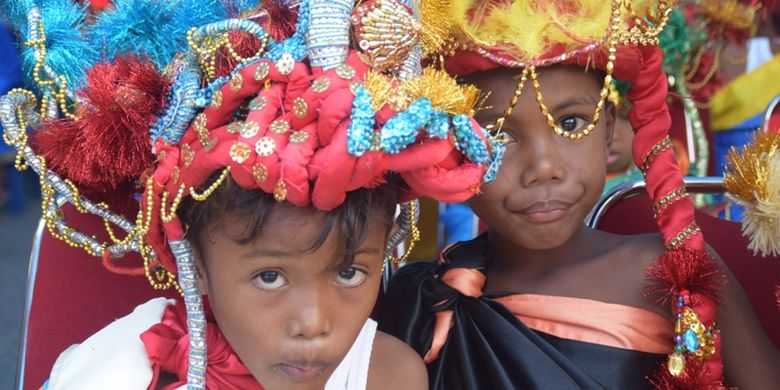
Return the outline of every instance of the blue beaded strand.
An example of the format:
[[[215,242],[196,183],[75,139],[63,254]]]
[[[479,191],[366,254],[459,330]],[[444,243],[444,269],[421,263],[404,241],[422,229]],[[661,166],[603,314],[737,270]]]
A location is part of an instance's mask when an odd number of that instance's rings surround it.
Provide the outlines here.
[[[353,106],[351,120],[347,130],[347,142],[348,152],[352,155],[357,157],[361,156],[371,147],[375,123],[375,112],[372,105],[370,94],[361,86],[356,89],[356,96],[353,102]]]
[[[496,178],[504,157],[506,146],[499,140],[492,140],[490,141],[492,153],[490,160],[489,165],[482,179],[483,183],[492,183]]]
[[[415,141],[419,130],[427,125],[433,112],[433,106],[428,98],[423,97],[417,100],[410,105],[407,110],[399,113],[387,121],[381,131],[381,145],[383,150],[387,153],[392,154],[396,154]]]
[[[468,158],[475,163],[480,164],[486,163],[490,157],[485,142],[473,130],[469,117],[461,114],[453,117],[452,121],[454,126],[454,133],[456,141],[456,148]]]

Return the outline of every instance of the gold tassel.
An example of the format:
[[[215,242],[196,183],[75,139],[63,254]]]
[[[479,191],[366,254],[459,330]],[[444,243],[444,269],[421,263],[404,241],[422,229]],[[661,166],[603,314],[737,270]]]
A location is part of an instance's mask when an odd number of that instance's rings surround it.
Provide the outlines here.
[[[778,150],[780,146],[780,136],[768,133],[759,133],[754,138],[739,154],[735,148],[731,149],[727,157],[727,165],[723,181],[729,196],[738,204],[745,207],[742,225],[742,233],[750,239],[749,249],[764,256],[770,255],[775,256],[780,254],[780,154]]]
[[[418,0],[416,1],[419,12],[421,25],[420,34],[420,40],[422,44],[423,56],[426,57],[440,52],[451,37],[452,29],[452,24],[450,19],[447,14],[447,11],[450,6],[450,0]]]
[[[428,97],[435,108],[440,109],[452,115],[463,114],[468,115],[472,115],[476,106],[480,99],[481,92],[478,88],[472,85],[459,85],[456,80],[444,71],[430,67],[424,69],[423,74],[415,78],[402,82],[401,88],[411,101],[424,97]]]

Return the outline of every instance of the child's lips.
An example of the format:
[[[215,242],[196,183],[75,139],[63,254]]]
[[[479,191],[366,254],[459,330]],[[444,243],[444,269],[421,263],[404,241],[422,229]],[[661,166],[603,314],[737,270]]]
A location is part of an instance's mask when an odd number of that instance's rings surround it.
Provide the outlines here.
[[[312,379],[321,375],[325,368],[325,365],[320,363],[296,362],[285,362],[276,365],[277,369],[291,379],[295,381],[306,381]]]
[[[564,216],[571,206],[571,204],[562,201],[552,200],[553,201],[538,202],[519,211],[523,215],[528,219],[534,222],[541,223],[551,222],[559,219]]]
[[[607,157],[607,165],[610,165],[615,163],[620,158],[619,154],[610,152]]]

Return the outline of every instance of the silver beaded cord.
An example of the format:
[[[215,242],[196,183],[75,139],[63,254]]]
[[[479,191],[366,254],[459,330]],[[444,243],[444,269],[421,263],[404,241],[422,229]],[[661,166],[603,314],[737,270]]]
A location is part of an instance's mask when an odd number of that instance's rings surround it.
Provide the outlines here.
[[[310,0],[310,23],[307,38],[308,56],[312,66],[327,69],[335,67],[345,62],[347,58],[350,42],[350,21],[353,5],[353,0]]]
[[[97,205],[86,198],[78,195],[62,178],[52,171],[44,168],[44,162],[25,142],[19,142],[11,146],[22,151],[26,164],[48,184],[54,189],[56,201],[49,204],[44,216],[53,220],[58,233],[64,235],[77,244],[89,246],[93,253],[99,256],[103,256],[104,250],[108,250],[113,258],[119,258],[132,251],[139,251],[138,237],[125,243],[117,243],[105,247],[93,237],[68,226],[60,210],[65,203],[78,204],[88,213],[96,215],[106,220],[111,224],[129,233],[134,229],[135,225],[129,222],[122,216],[112,212],[108,208]],[[20,128],[16,115],[18,107],[24,107],[25,121],[32,124],[38,123],[40,119],[39,115],[29,105],[29,97],[21,94],[14,94],[0,97],[0,117],[6,137],[10,140],[21,140],[24,130]]]
[[[197,273],[190,244],[187,240],[169,240],[169,245],[176,259],[179,285],[182,291],[186,312],[189,337],[189,349],[187,377],[187,390],[194,390],[205,389],[205,377],[207,358],[207,347],[205,338],[206,322],[202,297],[198,287]]]
[[[388,241],[386,252],[387,255],[392,255],[393,251],[408,237],[412,227],[417,224],[419,217],[419,212],[413,213],[411,204],[414,204],[415,209],[419,210],[419,201],[415,199],[415,200],[400,205],[400,213],[396,220],[399,226],[399,228],[393,236]]]

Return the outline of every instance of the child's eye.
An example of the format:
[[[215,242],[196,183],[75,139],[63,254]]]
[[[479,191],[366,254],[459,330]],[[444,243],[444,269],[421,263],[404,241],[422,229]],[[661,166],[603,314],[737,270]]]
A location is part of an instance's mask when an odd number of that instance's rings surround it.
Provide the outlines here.
[[[353,267],[348,267],[338,273],[336,279],[336,283],[348,287],[355,287],[363,283],[367,276],[365,272],[357,269]]]
[[[586,125],[586,121],[582,118],[575,116],[566,116],[561,119],[557,124],[561,129],[567,132],[576,132],[582,129]]]
[[[277,271],[270,270],[260,272],[253,280],[256,285],[260,288],[264,290],[276,290],[287,285],[287,280],[281,273]]]

